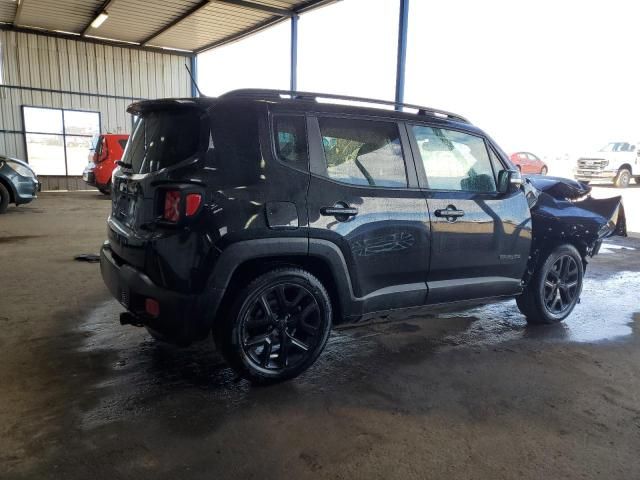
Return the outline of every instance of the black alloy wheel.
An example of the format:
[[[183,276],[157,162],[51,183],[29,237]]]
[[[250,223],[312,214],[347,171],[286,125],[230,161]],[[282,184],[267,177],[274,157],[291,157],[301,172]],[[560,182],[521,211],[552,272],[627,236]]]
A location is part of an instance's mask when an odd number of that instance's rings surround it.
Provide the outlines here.
[[[578,302],[582,289],[584,270],[583,259],[576,247],[570,244],[561,244],[541,256],[533,275],[524,289],[522,294],[516,297],[517,306],[526,317],[527,322],[533,324],[552,324],[562,321],[571,313]]]
[[[579,292],[579,270],[575,259],[569,255],[563,255],[556,260],[548,271],[544,284],[544,304],[548,311],[555,315],[561,315],[573,305]]]
[[[214,328],[214,339],[228,363],[242,376],[255,383],[270,383],[293,378],[311,366],[322,351],[328,339],[332,323],[332,307],[328,293],[320,281],[310,273],[297,267],[284,267],[269,271],[259,276],[243,289],[235,292],[230,308],[221,316],[218,326]]]
[[[303,286],[290,283],[283,283],[267,287],[254,301],[252,305],[247,308],[240,322],[240,334],[242,345],[242,350],[247,362],[251,363],[254,369],[269,372],[279,372],[289,367],[295,368],[303,362],[310,351],[314,350],[321,338],[321,314],[319,305],[311,292]]]

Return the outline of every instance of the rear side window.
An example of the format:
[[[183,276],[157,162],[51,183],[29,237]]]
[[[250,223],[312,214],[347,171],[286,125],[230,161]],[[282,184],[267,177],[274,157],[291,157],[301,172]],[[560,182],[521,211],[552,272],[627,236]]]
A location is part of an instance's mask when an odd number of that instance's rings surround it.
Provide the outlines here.
[[[275,115],[273,120],[274,140],[275,148],[277,157],[283,162],[293,167],[308,170],[308,155],[305,117],[301,115]]]
[[[126,146],[127,140],[125,139],[119,139],[118,142],[121,148],[124,149]]]
[[[407,187],[407,178],[404,158],[397,123],[341,118],[318,118],[326,162],[326,173],[328,177],[337,181],[350,184],[377,187]]]
[[[132,165],[132,170],[136,173],[146,173],[159,170],[185,160],[197,153],[200,145],[201,126],[200,113],[195,109],[190,108],[186,109],[179,109],[152,111],[142,115],[126,147],[122,161]]]
[[[457,131],[435,127],[419,126],[413,126],[411,129],[417,143],[419,152],[424,168],[430,189],[457,191],[482,192],[495,192],[497,187],[488,151],[483,138],[477,136]]]

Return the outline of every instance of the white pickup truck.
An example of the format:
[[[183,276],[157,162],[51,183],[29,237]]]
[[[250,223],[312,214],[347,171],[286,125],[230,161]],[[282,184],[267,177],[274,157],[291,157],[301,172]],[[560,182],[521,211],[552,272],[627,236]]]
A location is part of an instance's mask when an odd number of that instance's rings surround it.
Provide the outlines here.
[[[578,159],[575,177],[577,180],[588,183],[592,181],[610,181],[617,187],[626,188],[633,177],[636,183],[640,183],[640,143],[618,142],[611,142],[595,153]]]

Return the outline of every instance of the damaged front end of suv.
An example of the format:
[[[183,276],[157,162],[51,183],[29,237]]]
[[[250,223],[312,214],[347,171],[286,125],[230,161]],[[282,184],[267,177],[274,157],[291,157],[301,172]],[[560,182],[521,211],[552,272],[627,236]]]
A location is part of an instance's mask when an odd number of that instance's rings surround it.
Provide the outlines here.
[[[625,214],[621,196],[604,199],[596,199],[590,196],[591,187],[578,181],[557,177],[543,177],[535,176],[527,178],[524,184],[525,194],[531,210],[533,238],[531,253],[524,280],[525,286],[535,271],[542,253],[555,245],[562,243],[570,243],[578,249],[583,260],[583,267],[586,268],[587,259],[597,254],[604,239],[616,235],[627,236]]]

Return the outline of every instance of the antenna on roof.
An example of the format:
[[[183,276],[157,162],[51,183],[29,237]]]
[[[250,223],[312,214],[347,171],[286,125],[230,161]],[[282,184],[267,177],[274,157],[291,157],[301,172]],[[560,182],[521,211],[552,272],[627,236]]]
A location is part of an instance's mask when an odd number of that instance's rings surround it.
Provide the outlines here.
[[[205,97],[207,96],[203,94],[199,88],[195,79],[193,76],[191,71],[187,64],[185,62],[185,67],[188,72],[189,75],[193,84],[198,92],[199,96],[201,97]]]

